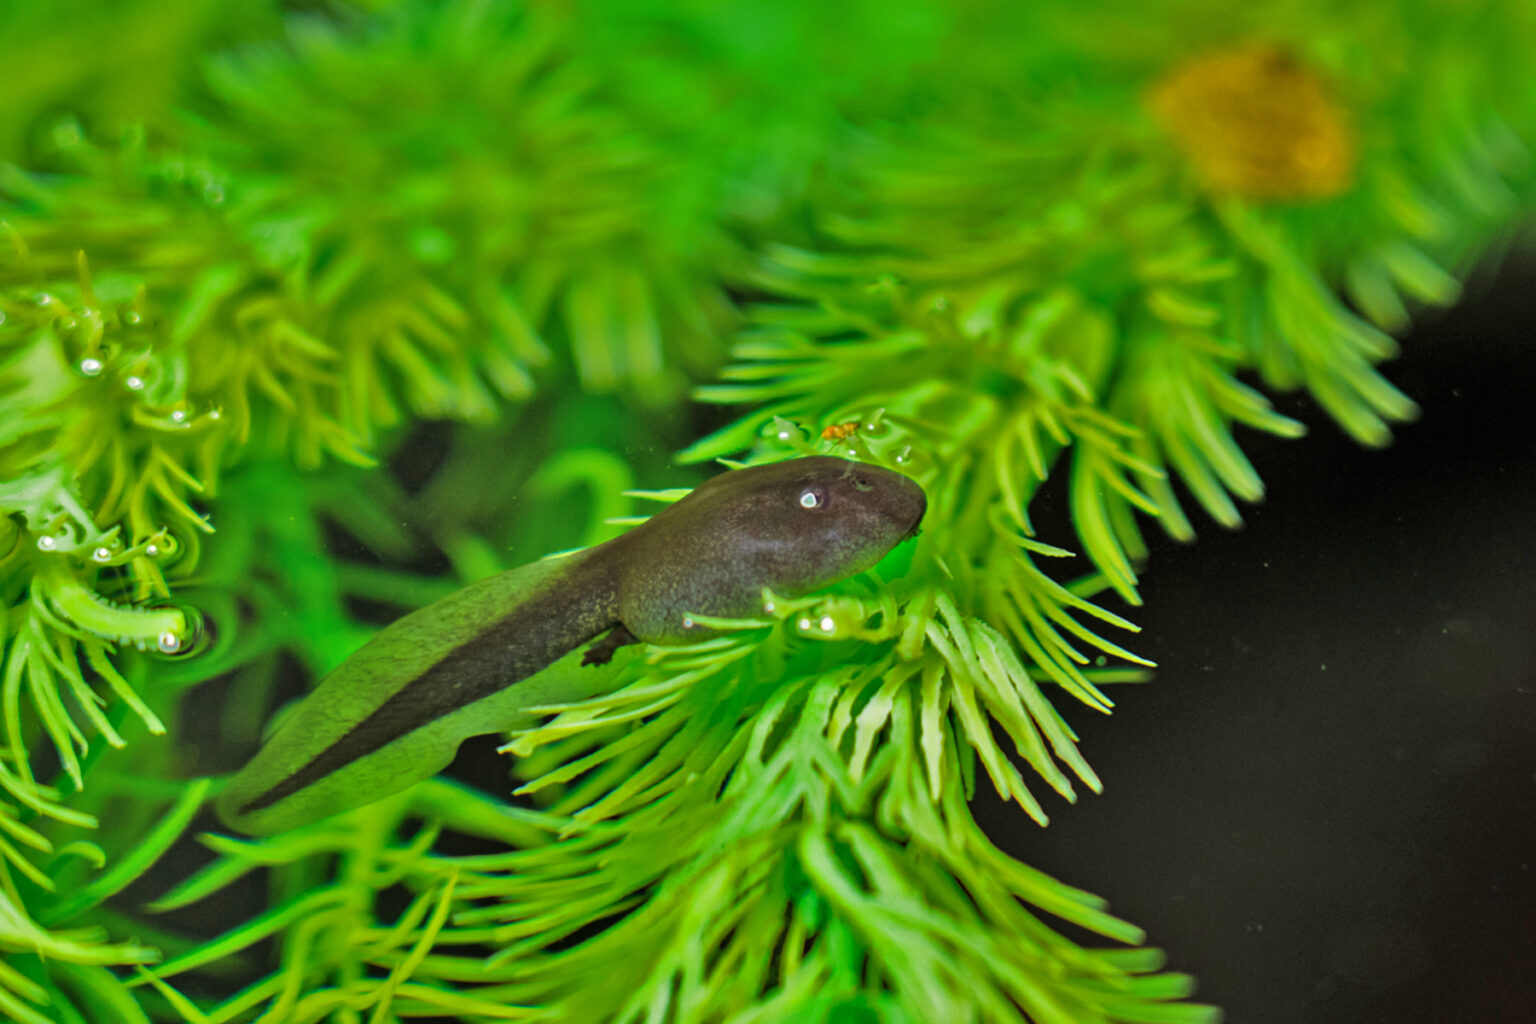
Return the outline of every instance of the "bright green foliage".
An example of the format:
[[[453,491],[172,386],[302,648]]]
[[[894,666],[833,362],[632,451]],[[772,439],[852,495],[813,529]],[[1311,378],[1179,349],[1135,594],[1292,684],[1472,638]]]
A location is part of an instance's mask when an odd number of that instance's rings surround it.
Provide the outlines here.
[[[280,26],[280,12],[264,0],[123,0],[108,5],[95,0],[61,0],[51,3],[10,2],[0,6],[0,68],[5,68],[5,101],[0,106],[0,161],[20,160],[46,125],[38,121],[39,112],[69,109],[86,113],[106,124],[130,120],[168,128],[191,72],[205,49],[273,32]]]
[[[656,654],[631,685],[608,697],[569,707],[513,744],[530,779],[521,792],[559,794],[543,811],[514,810],[440,783],[283,837],[255,842],[205,839],[220,857],[161,902],[166,908],[197,899],[262,865],[291,863],[330,850],[347,864],[334,888],[304,891],[271,915],[154,970],[164,978],[245,948],[287,919],[307,922],[289,941],[315,1005],[373,1006],[388,993],[348,975],[349,964],[368,963],[400,971],[421,917],[451,884],[460,902],[449,923],[432,928],[437,951],[412,965],[411,1006],[499,1006],[511,1018],[523,1007],[553,1007],[556,1020],[664,1020],[683,1010],[707,1016],[755,1009],[762,1019],[816,1019],[862,1007],[913,1021],[998,1010],[1015,998],[1043,1020],[1112,1020],[1128,1007],[1186,994],[1186,978],[1141,975],[1157,966],[1157,956],[1086,952],[1055,935],[1016,898],[1113,939],[1136,942],[1141,932],[1103,913],[1101,903],[1009,860],[975,827],[963,800],[983,705],[998,716],[1040,765],[1049,765],[1029,714],[1071,765],[1091,779],[1055,714],[998,636],[977,623],[966,629],[946,602],[926,627],[935,655],[895,666],[894,606],[888,597],[792,602],[770,596],[777,621],[742,622],[740,636]],[[422,895],[397,926],[356,952],[343,939],[365,925],[357,903],[404,875]],[[402,824],[412,814],[519,847],[506,853],[450,858],[428,854],[436,829],[413,832]],[[275,974],[212,1013],[220,1021],[256,1000],[281,1007],[284,978]],[[628,911],[628,916],[591,943],[564,950],[551,947],[580,927]],[[885,647],[886,658],[848,665],[848,656],[868,642]],[[1199,1020],[1204,1010],[1169,1008],[1165,1020]],[[456,947],[497,949],[486,964]],[[864,981],[866,948],[878,974],[874,988]],[[988,763],[1007,763],[986,738]]]
[[[980,778],[1043,825],[1053,800],[1102,786],[1054,705],[1065,696],[1107,713],[1110,684],[1147,677],[1104,591],[1135,605],[1146,516],[1182,540],[1195,531],[1175,481],[1219,525],[1263,493],[1237,428],[1297,436],[1259,390],[1305,389],[1352,437],[1376,445],[1415,407],[1379,373],[1416,305],[1452,302],[1469,263],[1531,208],[1536,117],[1530,5],[1397,3],[1265,5],[885,4],[338,2],[295,12],[184,3],[15,6],[0,12],[0,59],[51,73],[0,102],[0,324],[0,585],[8,610],[0,692],[0,1016],[21,1021],[389,1021],[413,1016],[598,1021],[1203,1021],[1215,1017],[1101,901],[1010,859],[977,829],[966,804]],[[510,742],[516,800],[438,780],[340,817],[258,842],[204,833],[194,871],[186,840],[229,757],[253,748],[291,669],[329,670],[368,636],[358,599],[406,611],[486,573],[610,535],[631,487],[691,483],[664,463],[682,445],[691,461],[837,450],[904,469],[931,497],[923,534],[865,577],[799,602],[765,594],[765,615],[697,647],[641,651],[615,693],[561,709]],[[1348,188],[1295,202],[1223,190],[1148,97],[1173,68],[1260,43],[1275,81],[1313,80]],[[1069,502],[1076,539],[1038,536],[1029,511],[1051,478]],[[744,415],[700,441],[681,404],[687,387]],[[441,459],[425,480],[379,466],[396,448]],[[1122,945],[1088,950],[1054,930],[1053,917]],[[202,906],[219,922],[196,936],[176,921]],[[402,439],[422,419],[462,424]]]
[[[673,183],[666,147],[621,117],[562,21],[533,9],[462,1],[439,5],[401,4],[357,25],[297,18],[284,43],[247,47],[210,64],[210,112],[197,137],[228,167],[235,186],[225,199],[267,263],[305,278],[308,297],[329,318],[322,331],[340,345],[338,370],[354,393],[342,421],[356,436],[372,440],[371,424],[390,425],[399,417],[380,378],[399,382],[414,416],[488,419],[501,401],[528,397],[551,329],[570,345],[582,384],[602,391],[626,382],[656,400],[672,397],[679,365],[701,372],[713,364],[723,308],[716,268],[729,256],[715,211]],[[435,354],[458,349],[473,354],[479,374],[435,366]]]

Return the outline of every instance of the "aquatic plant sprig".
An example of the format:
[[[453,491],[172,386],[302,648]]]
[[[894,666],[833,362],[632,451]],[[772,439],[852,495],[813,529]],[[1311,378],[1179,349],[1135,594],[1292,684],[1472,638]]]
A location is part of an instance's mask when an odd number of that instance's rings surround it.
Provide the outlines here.
[[[185,831],[209,790],[209,780],[199,779],[145,801],[157,806],[158,817],[124,849],[113,848],[114,857],[96,843],[77,840],[56,849],[45,837],[8,819],[9,806],[0,802],[0,830],[53,857],[40,868],[15,855],[11,846],[0,835],[0,849],[7,855],[0,865],[0,951],[6,954],[0,965],[0,1005],[10,1018],[24,1024],[45,1024],[56,1019],[61,1006],[95,1013],[123,1004],[123,990],[111,967],[153,964],[162,959],[162,950],[139,938],[110,942],[107,930],[84,915],[137,880]]]
[[[175,301],[165,278],[152,275],[153,288],[100,267],[93,273],[80,250],[59,251],[69,232],[35,216],[44,208],[56,214],[82,196],[60,197],[81,182],[42,182],[13,175],[7,182],[12,254],[0,267],[0,344],[4,395],[0,397],[0,508],[8,513],[0,581],[9,601],[0,700],[0,808],[0,881],[22,917],[50,904],[43,896],[55,883],[41,862],[61,844],[60,831],[97,826],[98,816],[76,808],[101,749],[122,747],[131,738],[119,711],[131,712],[154,734],[167,732],[140,670],[121,648],[181,653],[197,641],[196,615],[168,594],[199,568],[198,536],[212,528],[200,505],[215,493],[224,470],[257,425],[303,408],[278,375],[237,365],[252,353],[201,345],[186,333],[197,318],[167,324],[156,300]],[[63,965],[53,977],[63,985],[75,964],[143,962],[155,955],[140,944],[106,943],[92,931],[89,953],[54,940],[42,924],[0,929],[0,941],[20,954],[48,953]],[[85,984],[96,996],[50,996],[56,1006],[88,1005],[118,983],[100,969]],[[35,776],[36,750],[51,742],[62,770],[57,781]],[[131,242],[136,227],[114,234],[109,223],[92,221],[95,237]],[[193,306],[217,301],[205,276],[192,289]],[[239,614],[232,608],[221,615],[227,643]],[[335,630],[326,642],[345,642],[346,630]],[[113,871],[141,862],[119,858]],[[107,187],[134,182],[130,172]]]
[[[67,777],[77,790],[84,782],[79,759],[91,742],[77,718],[113,747],[126,741],[104,714],[93,681],[99,681],[156,733],[165,729],[112,662],[117,644],[175,654],[194,644],[195,622],[182,609],[169,604],[165,572],[187,572],[195,561],[196,549],[189,539],[209,524],[190,503],[204,486],[183,464],[204,462],[216,422],[148,424],[135,416],[147,400],[163,401],[185,386],[174,360],[152,383],[144,369],[153,337],[138,331],[142,295],[117,296],[94,281],[82,255],[70,261],[74,280],[41,290],[13,286],[0,291],[0,350],[6,354],[0,412],[7,426],[0,434],[0,509],[10,514],[11,546],[0,565],[0,582],[11,604],[4,661],[6,746],[12,766],[0,780],[7,796],[32,813],[85,825],[90,820],[68,812],[30,770],[29,748],[43,734],[51,739]],[[6,273],[12,278],[41,274],[30,249],[19,245]],[[23,681],[36,719],[24,724],[20,703]]]
[[[703,670],[697,652],[659,652],[633,687],[649,717],[620,719],[614,712],[637,705],[622,690],[566,710],[518,739],[531,793],[558,787],[549,811],[570,816],[553,843],[493,856],[450,859],[484,907],[455,917],[466,929],[450,942],[493,942],[503,951],[491,961],[499,998],[547,1006],[581,1020],[661,1021],[679,1005],[697,1013],[766,1012],[826,1014],[839,1005],[860,1005],[872,988],[896,1012],[954,1015],[1001,1007],[946,970],[916,971],[913,958],[971,963],[961,935],[993,934],[1000,945],[972,965],[990,979],[1046,978],[1033,998],[1074,1006],[1083,1020],[1157,1011],[1173,1020],[1209,1020],[1209,1009],[1161,1003],[1188,991],[1188,981],[1168,976],[1142,986],[1132,975],[1156,966],[1155,956],[1120,959],[1083,950],[1051,932],[1014,901],[1021,897],[1085,927],[1133,942],[1140,933],[1104,914],[1096,901],[1016,865],[1005,895],[983,878],[1001,857],[963,811],[973,747],[949,739],[960,734],[943,676],[954,670],[974,684],[976,667],[952,649],[953,664],[934,651],[915,664],[898,659],[894,633],[873,648],[885,657],[852,660],[780,632],[795,653],[749,637],[730,637],[707,676],[675,689],[655,676],[679,657],[690,677]],[[907,874],[921,862],[954,872],[963,886],[985,893],[979,922],[977,904],[911,902],[934,881]],[[567,949],[550,946],[582,923],[624,915],[591,940]],[[648,707],[659,685],[668,691],[665,709]],[[894,928],[902,939],[886,943],[875,932]],[[1124,1000],[1092,994],[1099,981]],[[944,860],[910,857],[913,844]]]
[[[1401,327],[1405,301],[1444,303],[1457,294],[1454,278],[1436,260],[1457,259],[1465,245],[1448,226],[1460,222],[1468,237],[1489,229],[1489,211],[1502,205],[1463,194],[1472,180],[1490,197],[1510,191],[1499,179],[1518,171],[1520,144],[1494,115],[1463,130],[1484,141],[1449,158],[1459,170],[1436,184],[1405,156],[1414,143],[1376,139],[1360,153],[1358,170],[1307,205],[1264,205],[1265,196],[1223,184],[1220,194],[1202,194],[1197,180],[1209,151],[1181,151],[1180,118],[1200,111],[1178,88],[1151,85],[1154,111],[1173,139],[1160,139],[1135,117],[1083,126],[1053,122],[1045,148],[1012,123],[963,129],[947,121],[882,147],[851,184],[848,214],[827,219],[828,244],[820,250],[773,249],[760,266],[759,281],[785,302],[757,307],[721,383],[698,391],[706,401],[757,404],[758,410],[687,451],[689,457],[719,456],[755,443],[775,416],[827,423],[860,408],[888,407],[904,372],[930,390],[955,388],[950,416],[920,430],[955,435],[945,451],[990,444],[1004,512],[1028,535],[1027,493],[1051,468],[1042,448],[1072,451],[1069,473],[1073,517],[1081,545],[1126,601],[1137,602],[1135,565],[1144,551],[1136,515],[1156,517],[1177,538],[1193,535],[1168,479],[1170,469],[1220,524],[1235,525],[1239,514],[1232,498],[1257,501],[1263,489],[1232,437],[1237,424],[1292,438],[1301,430],[1235,377],[1252,367],[1274,388],[1306,387],[1346,430],[1366,443],[1385,443],[1389,423],[1414,416],[1414,406],[1375,369],[1396,347],[1389,335],[1345,307],[1335,288],[1365,289],[1361,306],[1384,325]],[[1323,73],[1307,66],[1300,46],[1283,54],[1261,47],[1170,74],[1222,75],[1233,108],[1200,136],[1210,146],[1230,144],[1219,133],[1247,131],[1236,110],[1265,117],[1260,85],[1273,79],[1331,104]],[[1075,153],[1096,154],[1078,174],[1059,165]],[[1015,422],[998,421],[988,407],[1014,408]],[[1419,97],[1409,90],[1381,101],[1398,106]],[[1282,145],[1288,126],[1282,123],[1265,144]],[[1324,237],[1349,238],[1349,256]],[[1033,124],[1043,113],[1019,110]]]
[[[218,856],[203,870],[158,900],[154,909],[168,910],[215,893],[254,869],[281,873],[286,866],[303,873],[303,864],[318,856],[337,856],[345,868],[331,884],[290,894],[281,907],[225,932],[215,940],[140,974],[134,984],[156,987],[191,1019],[225,1021],[259,1009],[276,1016],[369,1010],[381,1016],[392,1007],[405,1014],[473,1014],[493,1019],[520,1019],[530,1015],[524,1007],[498,1006],[478,994],[484,986],[447,983],[430,968],[428,957],[455,901],[455,871],[422,870],[421,858],[445,823],[509,840],[523,838],[529,830],[487,799],[459,791],[427,797],[436,818],[397,843],[390,838],[409,806],[403,795],[350,815],[266,840],[242,841],[216,836],[202,837]],[[217,960],[243,959],[250,947],[275,934],[283,936],[283,969],[257,978],[222,1004],[204,1011],[165,980]],[[379,923],[373,913],[378,894],[403,880],[419,891],[392,925]],[[369,964],[390,971],[388,983],[381,985],[366,972]],[[449,789],[442,783],[428,783],[424,790]]]
[[[360,393],[341,420],[364,439],[401,416],[389,396],[403,390],[412,414],[433,417],[456,407],[470,419],[490,419],[498,400],[528,398],[552,351],[564,349],[587,390],[621,390],[654,403],[718,362],[718,330],[731,317],[719,283],[736,256],[705,198],[667,163],[671,145],[627,115],[607,69],[589,62],[574,38],[581,26],[539,5],[453,3],[403,3],[382,8],[364,23],[330,18],[293,18],[283,41],[257,43],[222,55],[207,64],[207,110],[193,134],[230,169],[241,188],[229,197],[234,216],[276,265],[303,276],[322,307],[340,314],[325,333],[346,349],[348,383]],[[440,358],[456,349],[470,355],[474,373]]]
[[[303,916],[307,927],[287,930],[283,971],[258,980],[224,1004],[201,1010],[217,1021],[251,1009],[282,1010],[288,979],[339,979],[326,998],[359,1006],[375,1006],[382,993],[359,972],[364,963],[398,968],[412,949],[434,949],[414,965],[412,979],[434,990],[432,1000],[410,1006],[534,1008],[595,1021],[621,1011],[643,1020],[660,992],[680,983],[689,1003],[722,1010],[766,999],[812,1007],[860,998],[843,951],[872,921],[875,893],[902,882],[900,839],[919,827],[931,842],[952,846],[947,818],[962,806],[972,778],[972,744],[957,739],[979,715],[949,708],[953,685],[973,694],[961,703],[1011,702],[975,676],[997,641],[962,624],[947,597],[921,628],[947,638],[949,662],[935,643],[917,663],[904,662],[896,647],[907,624],[885,592],[853,592],[790,601],[766,592],[762,618],[713,622],[723,635],[686,648],[652,648],[633,662],[629,682],[610,694],[543,711],[551,717],[513,737],[523,794],[542,809],[521,809],[439,782],[285,835],[257,841],[205,837],[218,858],[156,904],[166,909],[212,895],[252,870],[303,871],[317,856],[374,857],[373,867],[336,874],[350,896],[296,893],[278,916],[261,918],[151,972],[162,980],[239,951]],[[985,924],[1014,953],[989,963],[1005,972],[1035,956],[1072,964],[1051,997],[1114,1018],[1187,991],[1187,980],[1133,981],[1157,961],[1092,954],[1051,933],[1012,902],[1019,895],[1060,916],[1117,938],[1135,940],[1139,933],[1103,913],[1096,901],[1020,868]],[[870,963],[890,980],[892,1005],[929,1009],[969,1005],[963,991],[916,989],[895,947],[884,947]],[[951,959],[954,937],[981,925],[957,903],[906,932],[909,954]],[[404,916],[377,930],[381,943],[333,942],[326,935],[359,935],[353,908],[373,906],[383,890],[402,881],[417,895]],[[431,852],[440,827],[498,838],[513,845],[503,853],[448,858]],[[957,855],[966,883],[990,892],[982,875],[999,855],[971,824],[973,848]],[[686,959],[713,935],[730,954],[700,976]],[[457,879],[451,906],[430,934],[422,920],[450,876]],[[825,851],[856,842],[866,868],[830,870]],[[560,950],[561,936],[623,914],[594,941]],[[882,806],[886,824],[850,839],[847,822]],[[613,984],[611,955],[620,947],[634,984]],[[1066,739],[1058,722],[1047,718],[1033,749]],[[1208,1010],[1162,1005],[1172,1020],[1208,1020]],[[852,626],[831,639],[816,628],[829,615]],[[787,957],[782,975],[730,966],[770,962]],[[1008,780],[1001,753],[986,753],[989,768]],[[1123,992],[1120,1004],[1094,992],[1100,982]],[[487,965],[473,951],[488,945],[499,951]],[[849,653],[864,649],[881,653],[870,663]],[[641,957],[632,945],[640,934],[651,936]],[[980,655],[961,654],[962,645],[980,642]],[[1022,674],[1009,686],[1035,690]],[[1016,728],[1017,716],[992,712]]]

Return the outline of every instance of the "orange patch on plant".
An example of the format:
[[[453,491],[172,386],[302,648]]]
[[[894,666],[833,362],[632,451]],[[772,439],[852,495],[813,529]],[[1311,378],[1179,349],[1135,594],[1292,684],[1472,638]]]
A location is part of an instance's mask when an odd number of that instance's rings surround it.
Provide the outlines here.
[[[1145,100],[1155,120],[1175,140],[1203,183],[1214,192],[1264,199],[1301,200],[1329,198],[1345,192],[1353,182],[1357,159],[1356,138],[1347,112],[1334,100],[1323,78],[1282,47],[1264,44],[1194,58],[1171,70],[1149,89]]]

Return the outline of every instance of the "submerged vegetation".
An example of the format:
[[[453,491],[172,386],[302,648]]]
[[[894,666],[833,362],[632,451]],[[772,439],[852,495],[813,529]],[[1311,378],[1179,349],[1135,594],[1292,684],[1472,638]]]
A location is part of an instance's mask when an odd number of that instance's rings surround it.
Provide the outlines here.
[[[1264,393],[1303,389],[1352,437],[1378,446],[1415,408],[1380,372],[1415,309],[1454,302],[1464,272],[1533,207],[1532,8],[1515,2],[1225,6],[1189,0],[1082,10],[1068,3],[489,4],[462,0],[319,4],[77,3],[0,9],[0,66],[38,71],[0,100],[0,584],[7,606],[0,707],[0,1016],[19,1021],[385,1021],[421,1015],[476,1020],[1197,1022],[1217,1017],[1103,901],[1007,856],[977,827],[966,801],[988,785],[1039,823],[1100,783],[1057,708],[1065,700],[1110,712],[1115,683],[1148,677],[1130,619],[1149,528],[1192,539],[1197,510],[1228,527],[1263,490],[1235,428],[1299,436]],[[707,474],[668,465],[839,452],[906,471],[931,497],[923,533],[867,575],[800,601],[770,596],[763,615],[698,646],[636,652],[615,692],[558,708],[507,740],[511,783],[480,789],[441,778],[342,816],[260,841],[221,835],[207,806],[278,708],[390,618],[494,571],[612,535],[640,498],[670,499]],[[1068,499],[1074,536],[1037,533],[1030,506],[1050,479]]]

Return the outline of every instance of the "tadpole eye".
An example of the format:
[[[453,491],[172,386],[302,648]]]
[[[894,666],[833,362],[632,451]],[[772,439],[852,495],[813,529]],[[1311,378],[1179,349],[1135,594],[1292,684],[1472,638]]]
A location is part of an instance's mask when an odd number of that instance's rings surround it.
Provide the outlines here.
[[[811,487],[804,490],[799,497],[799,505],[807,510],[821,508],[825,503],[825,495],[820,487]]]

